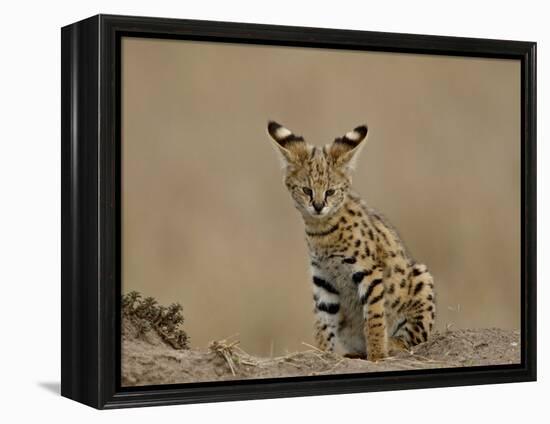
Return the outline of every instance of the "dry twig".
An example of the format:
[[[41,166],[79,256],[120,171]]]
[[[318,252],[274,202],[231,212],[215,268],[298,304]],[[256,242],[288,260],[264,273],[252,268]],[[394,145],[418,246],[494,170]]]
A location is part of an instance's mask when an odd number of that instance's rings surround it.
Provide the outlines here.
[[[224,358],[229,367],[232,374],[234,377],[236,374],[235,370],[236,366],[233,358],[234,352],[234,348],[240,343],[238,340],[230,343],[227,342],[227,340],[223,340],[219,341],[214,341],[210,343],[209,348],[210,350]]]

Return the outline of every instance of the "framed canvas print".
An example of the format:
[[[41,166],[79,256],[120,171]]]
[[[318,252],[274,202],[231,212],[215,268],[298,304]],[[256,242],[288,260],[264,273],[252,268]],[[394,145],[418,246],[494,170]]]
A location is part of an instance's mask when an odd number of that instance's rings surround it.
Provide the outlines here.
[[[99,15],[62,28],[62,395],[97,408],[107,408],[525,381],[536,379],[536,183],[535,179],[536,115],[535,43],[169,19]]]

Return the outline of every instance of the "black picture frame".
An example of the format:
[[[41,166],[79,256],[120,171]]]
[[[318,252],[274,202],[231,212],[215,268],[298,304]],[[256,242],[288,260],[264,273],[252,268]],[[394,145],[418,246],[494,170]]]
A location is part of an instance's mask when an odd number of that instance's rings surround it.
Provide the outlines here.
[[[536,378],[536,42],[526,42],[281,26],[105,15],[98,15],[62,28],[61,150],[62,226],[62,357],[61,394],[97,409],[314,395],[373,391],[532,381]],[[138,388],[120,387],[120,223],[120,43],[123,36],[146,37],[254,44],[477,57],[518,59],[521,64],[521,364],[362,374],[149,386]]]

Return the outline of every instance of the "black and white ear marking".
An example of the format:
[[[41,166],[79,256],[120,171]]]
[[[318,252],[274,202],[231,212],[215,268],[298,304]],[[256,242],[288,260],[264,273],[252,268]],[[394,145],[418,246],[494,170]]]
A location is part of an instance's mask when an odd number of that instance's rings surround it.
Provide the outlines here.
[[[356,161],[360,151],[365,143],[364,142],[368,133],[368,129],[367,125],[362,125],[357,127],[343,136],[335,139],[329,149],[329,154],[332,158],[335,165],[340,167],[349,171],[354,169]]]
[[[271,137],[283,148],[288,149],[292,143],[300,142],[304,142],[304,138],[300,136],[296,136],[293,132],[276,122],[271,120],[268,124],[268,132]]]
[[[268,133],[274,142],[273,143],[280,155],[282,167],[285,168],[300,162],[307,156],[308,147],[303,137],[295,135],[293,132],[274,121],[269,121],[267,128]]]
[[[351,131],[347,133],[342,137],[335,139],[334,144],[341,144],[347,146],[347,148],[352,149],[356,148],[366,137],[368,132],[368,128],[365,124],[357,127]]]

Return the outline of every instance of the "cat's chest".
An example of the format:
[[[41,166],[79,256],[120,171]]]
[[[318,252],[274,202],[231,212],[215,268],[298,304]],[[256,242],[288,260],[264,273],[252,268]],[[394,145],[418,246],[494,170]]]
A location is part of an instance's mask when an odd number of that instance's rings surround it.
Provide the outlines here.
[[[320,277],[330,285],[337,292],[338,300],[343,320],[347,322],[348,331],[355,329],[361,329],[362,317],[362,313],[361,304],[359,300],[357,284],[354,283],[352,277],[354,269],[352,264],[342,263],[342,258],[337,257],[325,258],[324,261],[317,263],[312,270],[314,276]]]
[[[318,255],[310,254],[314,274],[321,276],[332,284],[341,292],[356,289],[352,281],[352,276],[354,271],[353,264],[349,263],[349,259],[346,255],[335,253],[331,254],[325,255]]]

